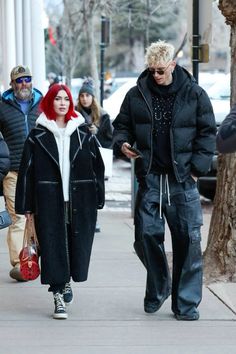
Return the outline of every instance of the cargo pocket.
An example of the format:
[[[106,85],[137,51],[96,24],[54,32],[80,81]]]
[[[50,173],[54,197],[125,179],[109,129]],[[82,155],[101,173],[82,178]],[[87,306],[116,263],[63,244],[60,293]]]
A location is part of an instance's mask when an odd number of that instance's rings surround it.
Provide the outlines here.
[[[193,188],[185,191],[185,211],[186,215],[189,225],[189,232],[191,229],[191,234],[193,234],[193,240],[195,240],[198,238],[196,229],[202,225],[203,223],[203,219],[202,210],[201,206],[199,193],[196,187]]]

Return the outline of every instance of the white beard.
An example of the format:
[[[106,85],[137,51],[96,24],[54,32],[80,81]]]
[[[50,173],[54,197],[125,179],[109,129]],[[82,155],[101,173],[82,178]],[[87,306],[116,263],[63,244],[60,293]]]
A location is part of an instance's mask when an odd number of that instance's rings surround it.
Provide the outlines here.
[[[32,90],[28,88],[23,88],[25,89],[17,90],[15,91],[15,95],[18,99],[23,100],[30,100],[32,96]]]

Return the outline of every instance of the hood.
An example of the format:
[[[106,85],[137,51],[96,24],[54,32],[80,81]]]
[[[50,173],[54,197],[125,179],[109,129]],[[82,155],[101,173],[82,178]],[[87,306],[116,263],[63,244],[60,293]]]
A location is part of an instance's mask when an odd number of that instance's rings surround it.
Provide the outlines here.
[[[177,64],[174,70],[173,75],[173,82],[169,87],[168,94],[176,93],[187,81],[190,83],[196,83],[196,81],[192,75],[184,68],[180,66]],[[147,86],[151,85],[155,87],[155,91],[159,91],[158,88],[159,85],[157,85],[153,77],[146,68],[140,75],[138,79],[137,83],[142,86],[145,85],[145,87],[149,81],[150,85]],[[159,94],[162,94],[162,90],[160,90]]]
[[[11,88],[7,90],[2,94],[2,100],[5,101],[10,101],[14,102],[15,100],[14,92],[12,88]],[[43,96],[41,92],[38,89],[34,88],[32,89],[33,97],[33,105],[37,104],[41,99]]]
[[[55,136],[60,137],[60,132],[59,128],[54,120],[49,120],[44,113],[41,113],[39,117],[37,118],[36,122],[36,126],[39,125],[41,125],[46,128],[54,134]],[[71,135],[77,128],[78,127],[85,122],[84,118],[82,116],[79,112],[76,112],[78,116],[79,117],[74,117],[69,120],[66,126],[65,131],[65,136],[71,136]]]

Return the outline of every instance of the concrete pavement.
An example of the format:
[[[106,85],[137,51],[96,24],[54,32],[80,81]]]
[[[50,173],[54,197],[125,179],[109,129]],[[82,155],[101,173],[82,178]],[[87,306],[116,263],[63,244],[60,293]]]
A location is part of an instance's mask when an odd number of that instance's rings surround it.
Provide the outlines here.
[[[107,201],[106,206],[99,214],[99,222],[101,226],[101,233],[96,234],[94,244],[88,281],[84,283],[72,283],[75,299],[69,310],[68,320],[52,320],[53,304],[52,295],[47,292],[47,286],[42,286],[39,280],[26,283],[18,283],[10,279],[8,275],[10,269],[6,241],[6,230],[0,231],[0,354],[112,354],[206,354],[236,353],[236,317],[235,313],[236,301],[236,284],[216,284],[203,289],[203,300],[199,307],[201,320],[193,322],[175,321],[170,309],[170,297],[156,314],[149,315],[143,312],[143,300],[145,288],[145,271],[133,250],[133,221],[130,216],[130,190],[129,183],[130,169],[127,163],[119,162],[115,164],[114,177],[107,182]],[[210,217],[209,211],[204,213],[203,246],[206,240]],[[169,233],[167,233],[166,247],[167,252],[171,251]]]

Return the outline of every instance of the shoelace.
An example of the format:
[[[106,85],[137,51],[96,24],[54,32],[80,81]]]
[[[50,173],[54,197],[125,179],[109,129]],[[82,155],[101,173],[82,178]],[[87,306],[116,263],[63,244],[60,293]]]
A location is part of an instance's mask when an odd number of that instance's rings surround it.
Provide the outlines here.
[[[66,294],[71,293],[71,287],[70,283],[66,283],[65,286],[65,288],[63,290],[63,294]]]
[[[63,303],[62,296],[60,293],[56,293],[55,295],[54,293],[55,305],[57,309],[57,311],[64,311],[65,309],[65,307]]]

